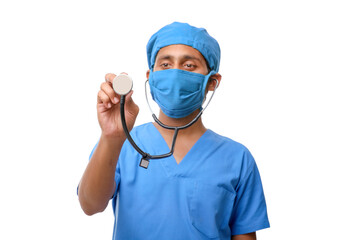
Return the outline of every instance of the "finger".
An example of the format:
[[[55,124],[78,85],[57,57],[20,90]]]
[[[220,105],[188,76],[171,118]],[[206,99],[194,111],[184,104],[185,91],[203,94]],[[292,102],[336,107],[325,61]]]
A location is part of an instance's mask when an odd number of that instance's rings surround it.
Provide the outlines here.
[[[116,75],[112,73],[107,73],[105,76],[105,81],[108,82],[112,83],[114,78],[116,77]],[[129,75],[125,72],[121,72],[120,74]]]
[[[133,90],[131,90],[126,96],[125,101],[126,99],[125,103],[130,105],[133,104],[134,104],[134,102],[132,98],[133,92]]]
[[[112,85],[113,79],[117,76],[115,74],[111,73],[107,73],[105,76],[105,81],[111,83]]]
[[[103,104],[105,108],[111,108],[112,105],[110,99],[106,93],[103,91],[101,90],[98,92],[97,101],[99,104]]]
[[[136,105],[132,98],[133,91],[131,90],[126,96],[125,107],[125,112],[126,110],[127,114],[129,114],[135,117],[135,119],[139,111],[139,109],[138,105]]]
[[[134,107],[136,105],[132,98],[133,92],[133,90],[131,90],[125,97],[125,107],[126,109],[130,109]]]
[[[103,92],[107,95],[113,104],[117,104],[118,103],[120,98],[118,94],[114,93],[116,92],[114,91],[112,86],[107,82],[103,82],[100,87]]]

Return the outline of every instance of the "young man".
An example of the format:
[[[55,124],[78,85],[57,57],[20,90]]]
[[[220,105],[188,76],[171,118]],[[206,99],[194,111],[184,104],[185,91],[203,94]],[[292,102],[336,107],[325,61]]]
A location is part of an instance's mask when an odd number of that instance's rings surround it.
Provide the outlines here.
[[[150,160],[148,170],[138,166],[141,156],[127,141],[121,124],[119,107],[120,97],[113,91],[112,84],[115,74],[107,74],[99,92],[97,106],[98,118],[102,133],[99,141],[92,153],[90,161],[83,175],[78,191],[80,204],[86,214],[91,215],[104,210],[112,197],[115,219],[113,239],[177,239],[181,240],[192,239],[224,239],[251,240],[256,239],[255,231],[269,227],[266,206],[259,173],[254,160],[249,151],[241,144],[217,134],[205,128],[200,118],[188,128],[179,131],[173,155],[159,160]],[[175,126],[182,126],[192,121],[199,112],[204,98],[208,91],[214,91],[221,81],[221,76],[218,72],[220,59],[220,49],[218,43],[203,29],[176,22],[162,28],[152,36],[147,46],[149,69],[146,74],[149,81],[152,97],[160,106],[159,120],[166,125]],[[173,131],[163,128],[156,123],[147,123],[133,129],[131,133],[134,140],[144,151],[154,155],[168,153],[172,143]],[[138,106],[131,99],[132,92],[126,96],[125,115],[128,128],[132,129],[139,110]]]

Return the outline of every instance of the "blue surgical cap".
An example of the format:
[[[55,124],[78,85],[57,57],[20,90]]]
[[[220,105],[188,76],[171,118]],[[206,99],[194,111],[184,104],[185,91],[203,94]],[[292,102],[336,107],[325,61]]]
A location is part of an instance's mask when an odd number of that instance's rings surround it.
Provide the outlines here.
[[[185,23],[174,22],[162,28],[151,37],[148,43],[146,48],[147,52],[148,63],[149,69],[153,69],[155,63],[156,55],[160,49],[166,46],[177,44],[181,44],[190,46],[198,50],[203,56],[207,62],[208,66],[211,71],[218,72],[220,63],[220,47],[218,43],[214,38],[210,36],[204,28],[197,28]]]

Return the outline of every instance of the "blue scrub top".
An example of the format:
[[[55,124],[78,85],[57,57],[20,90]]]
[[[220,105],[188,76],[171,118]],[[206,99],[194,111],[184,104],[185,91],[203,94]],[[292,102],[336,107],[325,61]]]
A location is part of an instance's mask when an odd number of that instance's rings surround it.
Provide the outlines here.
[[[243,234],[269,227],[266,205],[259,172],[252,156],[248,149],[241,144],[217,134],[208,129],[178,165],[173,156],[157,160],[151,160],[147,170],[139,166],[141,157],[127,140],[124,144],[117,165],[115,179],[117,185],[113,200],[113,207],[115,218],[113,240],[123,240],[152,239],[156,240],[169,239],[177,240],[192,239],[230,239],[232,235]],[[161,135],[151,122],[134,128],[131,133],[134,140],[144,151],[154,155],[163,154],[169,152],[169,148]]]

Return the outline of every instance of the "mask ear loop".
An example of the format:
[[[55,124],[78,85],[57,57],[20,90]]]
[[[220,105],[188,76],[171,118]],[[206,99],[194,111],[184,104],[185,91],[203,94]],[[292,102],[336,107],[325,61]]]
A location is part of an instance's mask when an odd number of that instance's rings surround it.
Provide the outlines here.
[[[214,79],[211,79],[216,81],[216,84],[214,88],[213,92],[210,97],[208,102],[207,103],[201,111],[201,113],[207,108],[213,97],[219,85],[219,81],[217,79],[213,78]],[[204,104],[206,100],[206,95],[204,98]]]

